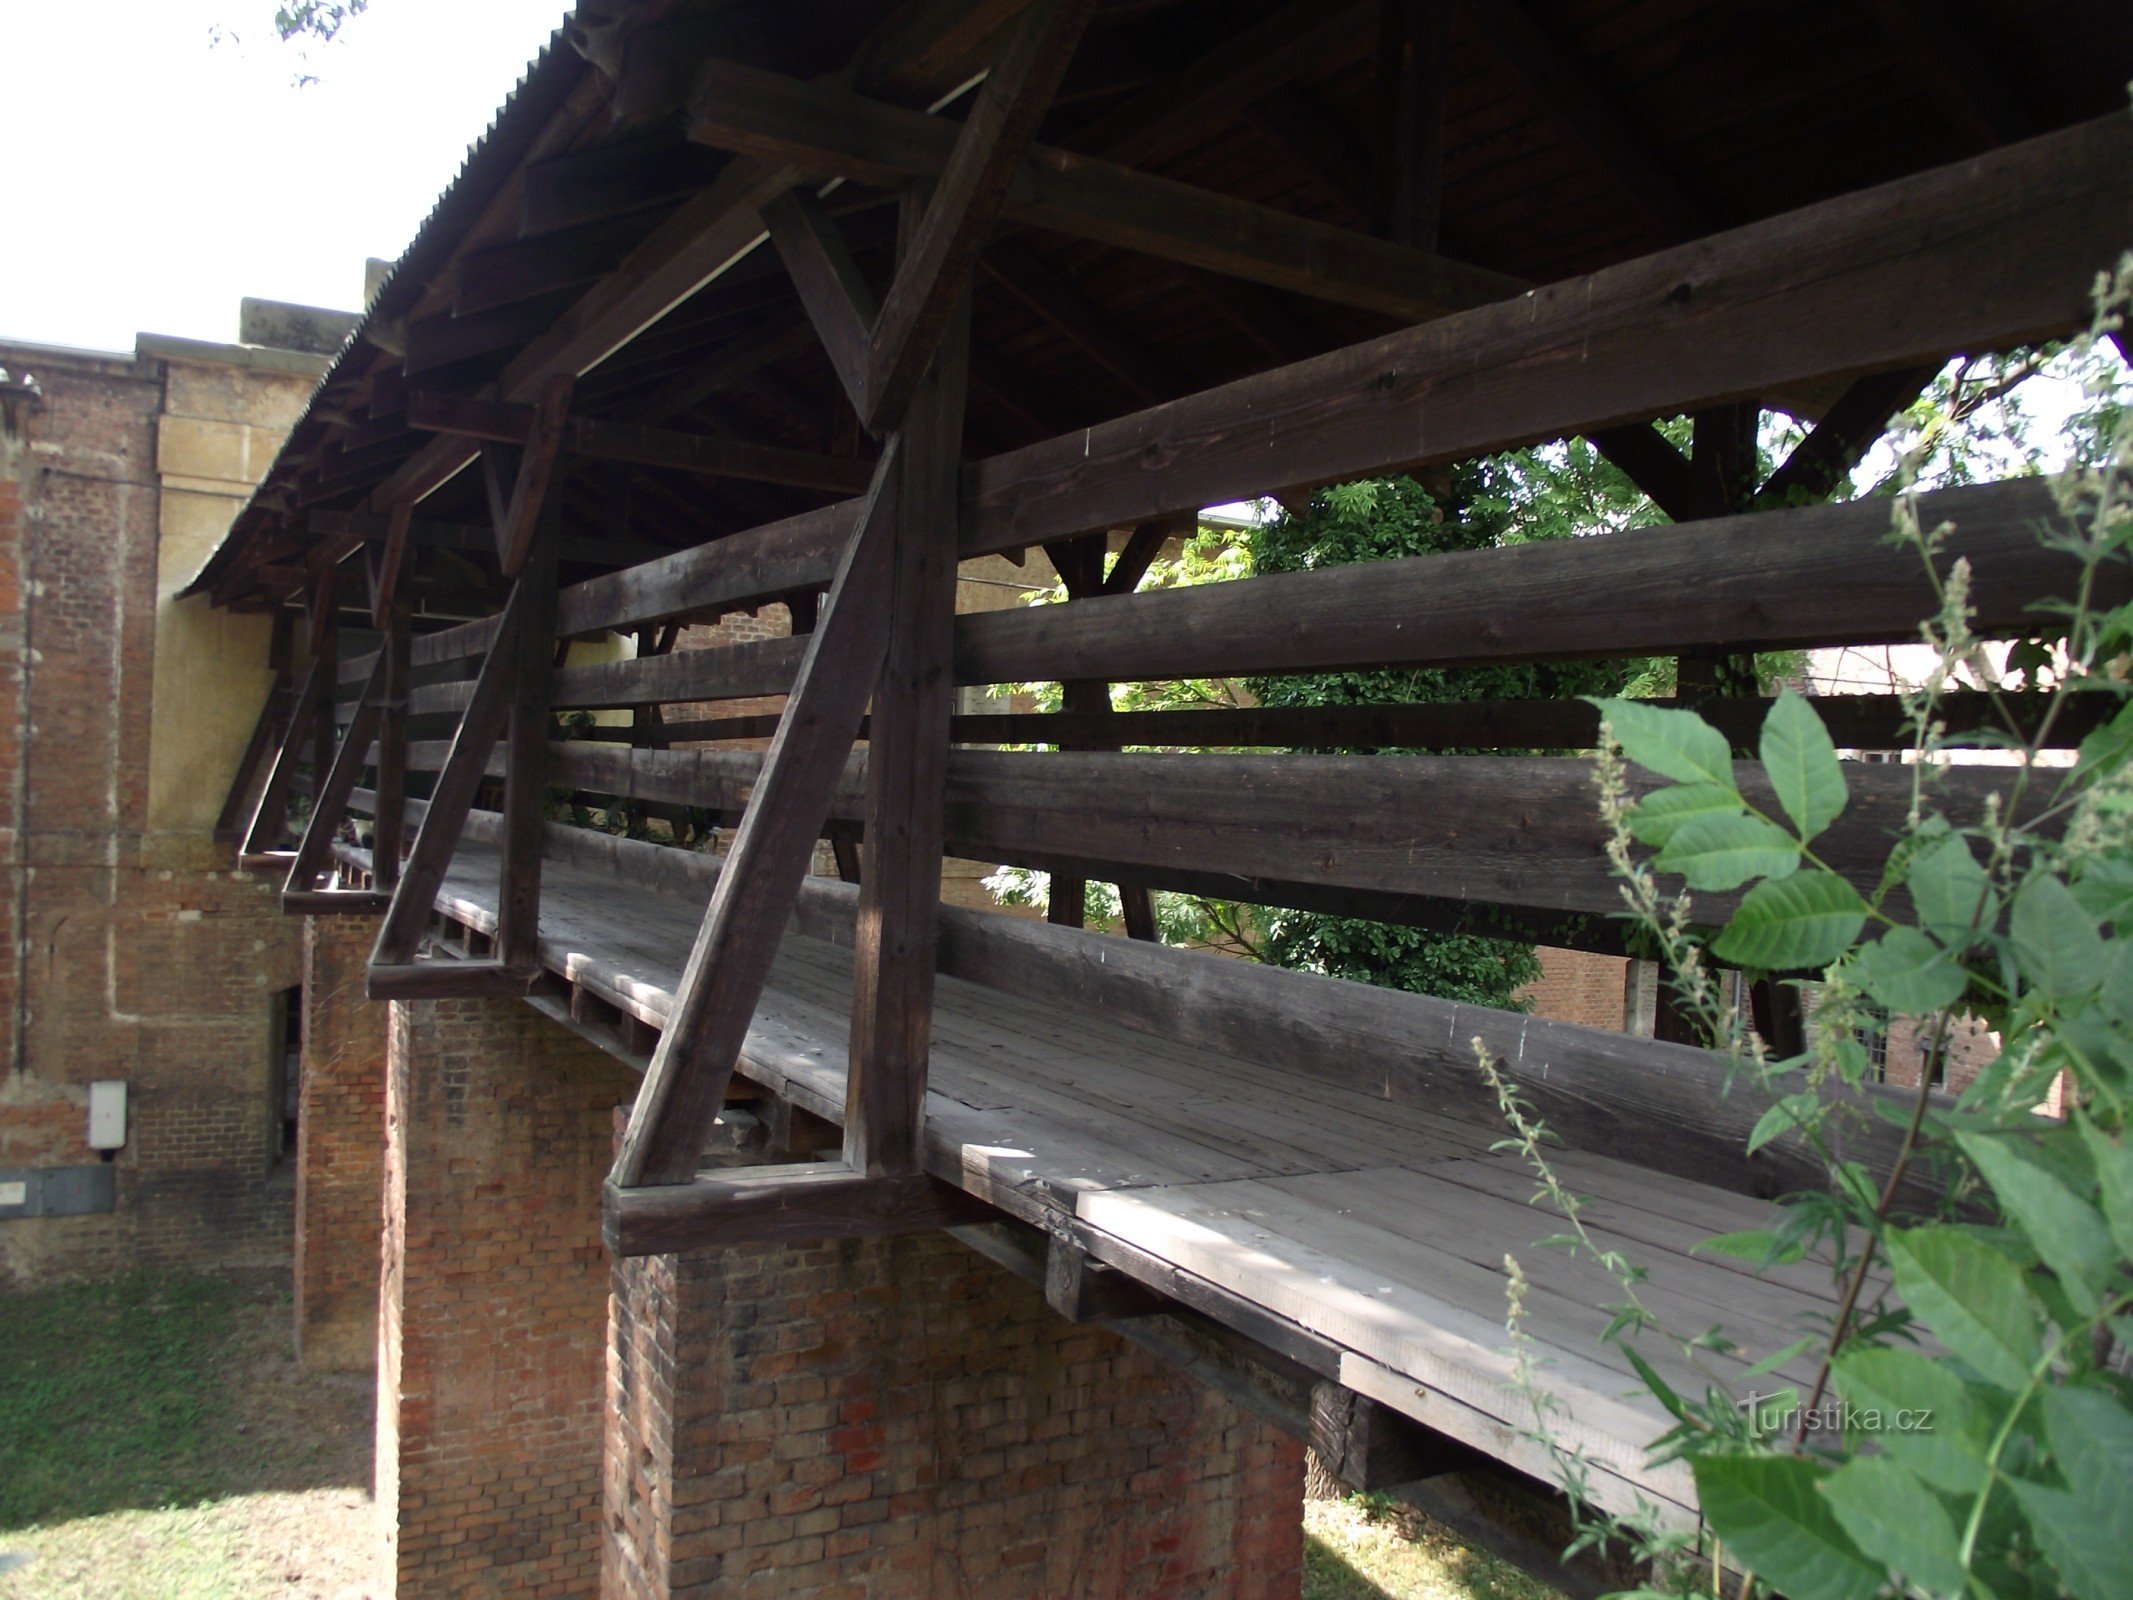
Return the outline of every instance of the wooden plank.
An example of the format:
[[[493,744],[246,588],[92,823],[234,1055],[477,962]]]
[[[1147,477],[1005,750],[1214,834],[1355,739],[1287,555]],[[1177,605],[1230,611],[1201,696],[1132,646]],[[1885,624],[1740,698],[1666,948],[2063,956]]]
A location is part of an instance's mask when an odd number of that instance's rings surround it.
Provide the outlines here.
[[[285,890],[281,897],[281,909],[285,915],[377,915],[389,908],[390,895],[386,892],[358,890]]]
[[[395,604],[388,617],[380,653],[384,667],[381,711],[375,757],[377,788],[373,814],[373,880],[378,890],[389,891],[398,883],[405,829],[406,807],[407,712],[411,621],[408,607]]]
[[[969,288],[974,261],[999,215],[1010,180],[1023,162],[1093,7],[1093,0],[1036,0],[1019,20],[978,92],[915,233],[900,254],[896,275],[872,324],[860,417],[876,433],[898,426]]]
[[[781,484],[843,495],[862,493],[871,477],[871,462],[764,445],[741,439],[571,417],[563,425],[562,448],[570,454],[707,475]],[[418,391],[409,398],[409,422],[411,427],[481,439],[518,443],[530,437],[538,416],[536,408]]]
[[[891,618],[869,722],[864,844],[845,1103],[844,1161],[855,1171],[875,1174],[917,1170],[922,1144],[942,850],[942,783],[954,694],[950,669],[957,587],[957,475],[967,390],[968,302],[950,325],[946,342],[916,392],[906,427],[900,496],[883,588]]]
[[[485,659],[431,796],[372,955],[371,966],[392,966],[411,962],[479,784],[487,774],[489,758],[509,715],[516,658],[515,631],[525,606],[522,586],[516,586],[500,621],[497,640]]]
[[[924,1173],[867,1177],[835,1163],[802,1163],[726,1170],[668,1186],[635,1189],[610,1182],[605,1191],[603,1234],[609,1253],[618,1259],[753,1243],[791,1243],[924,1232],[996,1219],[996,1210],[962,1191]]]
[[[493,960],[434,958],[425,960],[391,963],[374,962],[366,968],[365,997],[373,1001],[397,1000],[408,1001],[465,998],[525,998],[552,981],[547,973],[536,969],[511,968]]]
[[[806,870],[866,702],[876,686],[887,641],[890,611],[881,601],[891,577],[901,452],[893,438],[878,462],[875,481],[848,543],[826,607],[808,641],[798,679],[688,959],[670,1020],[623,1137],[612,1181],[622,1187],[688,1183],[693,1177],[775,952],[768,932],[782,926]]]
[[[1358,668],[1907,642],[1939,605],[1916,552],[1887,543],[1890,506],[1871,500],[1716,518],[1685,526],[1481,551],[1433,555],[964,617],[958,623],[957,678],[968,683],[1189,678]],[[1925,525],[1955,524],[1943,561],[1969,557],[1982,637],[2022,636],[2039,625],[2035,604],[2071,592],[2075,562],[2037,543],[2035,525],[2060,521],[2048,482],[2031,479],[1935,492],[1917,500]],[[2133,592],[2122,581],[2111,587],[2114,605]]]
[[[773,244],[784,261],[805,309],[853,407],[863,419],[868,414],[866,391],[871,345],[879,310],[872,290],[858,270],[834,222],[817,198],[807,190],[793,187],[763,207],[761,215]]]
[[[1525,285],[1506,276],[1085,156],[1038,146],[1026,156],[1001,209],[1005,218],[1412,321],[1515,296]],[[890,188],[912,178],[934,178],[944,170],[955,146],[956,124],[823,85],[808,84],[730,62],[714,61],[702,68],[689,123],[691,138]]]
[[[966,475],[965,556],[1260,494],[1271,485],[1323,483],[1456,459],[1799,384],[2065,334],[2088,323],[2092,280],[2133,235],[2133,126],[2115,116],[1814,206],[1345,349],[979,462]]]

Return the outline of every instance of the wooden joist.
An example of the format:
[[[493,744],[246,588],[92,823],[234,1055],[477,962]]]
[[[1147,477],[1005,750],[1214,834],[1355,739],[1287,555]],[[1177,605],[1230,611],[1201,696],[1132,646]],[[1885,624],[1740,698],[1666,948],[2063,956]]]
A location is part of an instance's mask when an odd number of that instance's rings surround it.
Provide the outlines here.
[[[1413,321],[1519,294],[1524,284],[1499,274],[1092,158],[1041,146],[1031,148],[1009,186],[1000,214],[1007,219]],[[687,125],[692,139],[803,169],[889,187],[944,173],[957,143],[958,125],[827,85],[805,83],[733,62],[713,61],[702,67]]]
[[[870,1177],[827,1162],[729,1169],[657,1187],[635,1188],[608,1182],[602,1231],[609,1253],[618,1259],[753,1243],[795,1243],[922,1232],[982,1222],[997,1215],[990,1206],[924,1172]]]
[[[871,463],[696,433],[571,417],[562,425],[561,448],[569,454],[705,475],[781,484],[842,495],[862,493],[871,477]],[[533,436],[538,422],[537,408],[419,391],[409,396],[409,426],[468,438],[519,444]]]
[[[297,690],[287,727],[245,831],[239,852],[241,858],[262,858],[276,852],[288,824],[288,801],[306,740],[312,738],[313,726],[322,716],[331,722],[330,686],[334,670],[331,658],[315,659]]]
[[[2000,348],[2088,326],[2092,282],[2133,236],[2133,124],[2117,115],[1816,205],[1237,382],[974,464],[966,479],[963,553],[970,556],[1264,493],[1269,486],[1332,482],[1479,454],[1839,376],[1940,359],[1955,350]]]

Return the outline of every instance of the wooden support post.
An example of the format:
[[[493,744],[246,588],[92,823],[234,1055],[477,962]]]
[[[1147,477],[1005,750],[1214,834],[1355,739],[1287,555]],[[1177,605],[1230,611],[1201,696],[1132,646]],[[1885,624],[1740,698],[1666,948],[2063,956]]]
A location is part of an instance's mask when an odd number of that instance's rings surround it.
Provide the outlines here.
[[[241,848],[242,857],[255,857],[279,850],[287,818],[287,800],[297,762],[313,722],[332,687],[328,665],[315,659],[297,692],[288,727],[246,831]]]
[[[509,715],[522,591],[515,587],[434,787],[390,910],[382,923],[372,957],[372,967],[403,965],[412,961],[478,787],[486,775],[489,757]]]
[[[399,584],[405,561],[415,503],[411,500],[403,500],[392,507],[384,540],[376,555],[375,565],[370,567],[372,615],[375,626],[381,631],[389,631],[395,608]]]
[[[784,923],[804,878],[888,643],[902,449],[892,436],[877,466],[875,484],[862,504],[816,630],[810,636],[785,710],[684,969],[670,1015],[624,1134],[612,1181],[622,1188],[690,1183],[725,1095]],[[954,478],[950,473],[945,528],[953,530]],[[952,533],[946,558],[953,572]]]
[[[967,389],[968,304],[966,299],[906,415],[900,499],[888,593],[893,622],[869,720],[865,851],[855,945],[852,1025],[846,1098],[845,1163],[857,1173],[914,1172],[919,1164],[930,1035],[943,841],[943,794],[953,696],[952,653],[956,596],[959,458]]]
[[[389,893],[398,883],[405,832],[407,729],[411,635],[411,620],[408,608],[395,602],[385,618],[379,656],[385,667],[377,741],[375,810],[373,818],[372,875],[376,889]]]
[[[520,570],[518,592],[522,607],[512,644],[515,668],[509,712],[497,945],[498,960],[508,968],[529,968],[537,965],[547,756],[551,738],[557,591],[557,540],[560,524],[560,493],[547,494],[536,536]]]
[[[365,684],[346,733],[316,788],[312,812],[284,885],[284,911],[289,910],[288,895],[317,889],[317,878],[330,868],[332,845],[349,798],[367,759],[380,722],[389,655],[381,648]]]
[[[1037,0],[1023,15],[979,92],[916,231],[900,254],[897,274],[872,329],[864,397],[859,415],[877,433],[895,427],[933,361],[949,322],[966,298],[976,257],[998,216],[1010,181],[1023,162],[1092,9],[1092,0]]]
[[[1445,0],[1381,0],[1379,108],[1381,171],[1378,231],[1390,241],[1433,251],[1437,245],[1441,210],[1446,74],[1452,6]]]
[[[1059,1315],[1076,1324],[1148,1316],[1178,1309],[1176,1303],[1121,1271],[1091,1259],[1085,1251],[1069,1241],[1053,1236],[1048,1245],[1044,1285],[1047,1301]]]
[[[858,271],[834,222],[811,192],[794,188],[762,207],[761,216],[772,243],[784,261],[807,314],[855,411],[864,417],[867,365],[878,309],[870,287]]]

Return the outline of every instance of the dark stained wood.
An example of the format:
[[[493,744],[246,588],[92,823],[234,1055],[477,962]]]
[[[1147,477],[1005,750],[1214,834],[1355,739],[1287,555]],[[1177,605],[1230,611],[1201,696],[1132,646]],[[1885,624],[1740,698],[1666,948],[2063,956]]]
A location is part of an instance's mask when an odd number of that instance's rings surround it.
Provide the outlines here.
[[[523,238],[556,234],[561,230],[622,215],[636,207],[693,193],[714,179],[721,164],[694,145],[665,136],[595,145],[528,164],[525,170],[520,229]]]
[[[1701,514],[1694,475],[1688,459],[1650,423],[1630,423],[1592,430],[1588,441],[1675,522],[1689,521]]]
[[[519,575],[517,598],[521,610],[506,643],[514,659],[507,727],[507,753],[496,959],[507,968],[538,966],[541,870],[548,753],[552,736],[557,582],[555,540],[561,519],[556,497],[551,496]]]
[[[855,951],[843,1159],[855,1171],[875,1174],[916,1170],[922,1149],[924,1096],[931,1035],[934,959],[943,848],[941,795],[953,701],[952,658],[957,579],[957,476],[965,406],[968,303],[951,323],[945,343],[914,397],[904,433],[905,454],[894,545],[884,588],[891,619],[869,723],[859,934]]]
[[[1095,159],[1038,146],[1027,157],[1002,207],[1005,218],[1413,321],[1517,295],[1524,285],[1506,276]],[[829,87],[796,82],[727,61],[705,67],[690,124],[692,138],[875,184],[895,186],[910,178],[938,176],[953,152],[956,125]]]
[[[570,454],[714,476],[783,484],[843,495],[862,493],[871,475],[871,463],[684,431],[571,418],[564,423],[561,447]],[[410,427],[517,444],[530,438],[539,417],[536,408],[418,391],[409,398]]]
[[[371,586],[371,605],[373,621],[380,630],[387,628],[395,607],[401,575],[404,570],[413,510],[413,502],[402,502],[392,508],[381,548],[378,553]]]
[[[288,800],[305,741],[311,737],[313,724],[323,715],[330,719],[332,665],[328,659],[315,659],[297,690],[283,742],[277,752],[245,832],[239,853],[244,856],[264,855],[280,845],[288,820]]]
[[[1867,0],[1863,9],[1873,17],[1899,51],[1906,68],[1925,80],[1945,116],[1970,139],[1984,147],[2025,137],[2036,130],[2031,120],[2016,103],[1979,44],[1960,8],[1947,5],[1925,6],[1914,0]]]
[[[434,958],[417,962],[371,963],[366,970],[365,996],[372,1001],[400,1000],[409,1001],[460,998],[524,998],[552,985],[550,975],[536,969],[511,968],[493,960]]]
[[[378,915],[390,906],[390,894],[382,891],[345,889],[339,890],[285,890],[281,897],[281,909],[285,915]]]
[[[1865,376],[1853,382],[1763,484],[1756,497],[1757,504],[1779,506],[1826,498],[1845,482],[1864,457],[1884,435],[1892,418],[1912,403],[1938,373],[1941,364],[1936,362]]]
[[[965,554],[975,554],[1258,494],[1271,483],[1324,483],[1475,454],[1825,378],[1940,358],[1955,349],[2002,346],[2086,327],[2092,278],[2133,237],[2133,128],[2116,116],[1861,192],[1464,313],[977,463],[966,480]]]
[[[505,515],[497,528],[502,573],[515,577],[526,561],[543,514],[563,442],[574,378],[560,373],[544,382],[518,466]]]
[[[775,952],[775,939],[806,871],[865,705],[880,674],[891,618],[882,600],[893,566],[901,451],[893,438],[876,467],[876,480],[849,538],[825,611],[811,635],[783,720],[768,752],[681,979],[673,1010],[622,1140],[612,1181],[623,1187],[687,1183],[693,1177]]]
[[[793,1243],[923,1232],[986,1221],[998,1213],[965,1192],[924,1173],[867,1177],[835,1163],[810,1162],[725,1170],[667,1186],[631,1189],[610,1181],[605,1192],[603,1233],[608,1252],[617,1259],[756,1243]]]
[[[1398,243],[1428,249],[1437,248],[1442,206],[1446,77],[1453,7],[1442,0],[1380,0],[1379,99],[1380,233]]]
[[[382,664],[381,703],[375,760],[378,789],[373,818],[373,880],[377,889],[390,892],[398,883],[404,839],[406,811],[407,713],[411,619],[407,607],[395,605],[387,619],[380,653]]]
[[[482,666],[436,782],[391,906],[381,927],[371,963],[374,968],[411,962],[476,792],[488,769],[490,756],[509,716],[517,660],[516,631],[527,604],[523,586],[515,587],[499,624],[496,640]]]
[[[1179,1309],[1173,1302],[1120,1271],[1093,1260],[1071,1242],[1054,1236],[1049,1240],[1043,1282],[1047,1303],[1061,1316],[1075,1324],[1156,1315]]]
[[[1938,605],[1917,554],[1886,542],[1891,507],[1879,500],[1744,515],[1580,540],[1412,558],[959,618],[956,671],[960,682],[1168,679],[1378,667],[1906,642]],[[1955,524],[1945,559],[1970,558],[1982,637],[2020,636],[2038,625],[2033,605],[2070,592],[2074,563],[2037,543],[2035,526],[2059,518],[2049,484],[2036,479],[1936,492],[1918,500],[1926,525]]]
[[[1119,328],[1117,323],[1051,267],[1011,239],[991,242],[980,264],[1001,287],[1083,349],[1143,403],[1153,403],[1179,393],[1184,388],[1164,361],[1146,346]]]
[[[319,875],[330,868],[332,844],[377,731],[385,697],[386,660],[382,651],[364,687],[348,728],[315,795],[312,810],[284,886],[284,892],[313,890]]]
[[[968,289],[975,259],[999,214],[1010,181],[1022,163],[1093,7],[1093,0],[1036,0],[1015,24],[1002,53],[992,65],[928,201],[915,234],[900,251],[896,275],[873,324],[860,419],[877,434],[898,425]]]
[[[815,196],[803,188],[793,188],[764,206],[761,214],[772,243],[785,262],[799,296],[854,409],[864,418],[868,412],[867,381],[878,308],[871,288],[859,272],[835,222]]]
[[[1356,1492],[1382,1492],[1398,1485],[1487,1465],[1492,1458],[1336,1383],[1322,1382],[1313,1386],[1309,1442],[1318,1459],[1340,1480]]]

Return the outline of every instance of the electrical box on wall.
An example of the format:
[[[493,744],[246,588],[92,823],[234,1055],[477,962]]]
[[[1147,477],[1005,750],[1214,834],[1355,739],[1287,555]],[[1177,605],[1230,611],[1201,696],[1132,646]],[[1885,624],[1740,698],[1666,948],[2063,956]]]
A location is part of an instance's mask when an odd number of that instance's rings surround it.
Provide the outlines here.
[[[124,1146],[127,1139],[127,1083],[123,1080],[101,1080],[90,1083],[88,1134],[89,1147],[99,1150],[115,1150]]]

